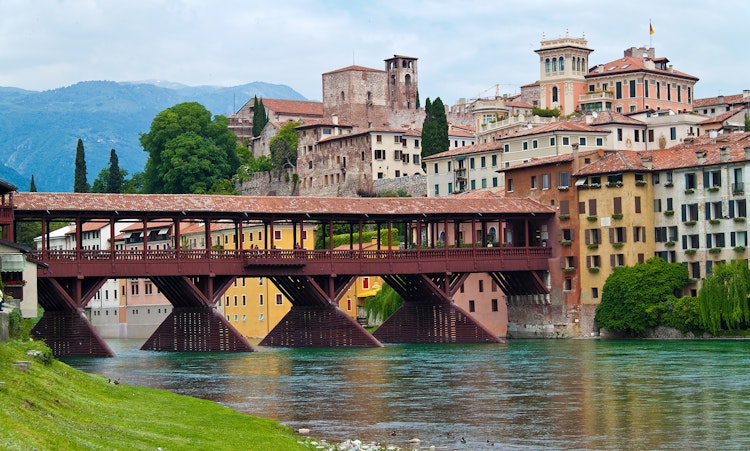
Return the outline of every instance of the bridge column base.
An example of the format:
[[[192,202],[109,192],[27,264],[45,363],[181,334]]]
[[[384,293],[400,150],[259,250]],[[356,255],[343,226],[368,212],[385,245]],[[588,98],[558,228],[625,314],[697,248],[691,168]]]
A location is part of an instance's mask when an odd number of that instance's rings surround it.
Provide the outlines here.
[[[451,302],[439,303],[421,303],[405,301],[401,307],[382,324],[373,334],[377,339],[384,343],[481,343],[502,342],[504,341],[480,325],[468,314]]]
[[[42,317],[31,332],[32,336],[38,339],[43,339],[56,357],[114,357],[114,353],[99,335],[81,310],[72,310],[70,311],[45,311]]]
[[[293,306],[291,309],[273,330],[260,342],[261,346],[296,347],[378,347],[382,344],[353,319],[334,306]]]
[[[227,352],[250,352],[254,350],[248,341],[235,329],[213,308],[175,308],[172,312],[162,323],[140,349],[144,350],[185,352],[199,351],[204,352],[220,351]]]

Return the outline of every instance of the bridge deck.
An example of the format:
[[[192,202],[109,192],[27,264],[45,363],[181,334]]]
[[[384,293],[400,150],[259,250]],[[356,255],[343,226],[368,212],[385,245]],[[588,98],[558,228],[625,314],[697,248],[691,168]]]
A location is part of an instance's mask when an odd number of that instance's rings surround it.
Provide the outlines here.
[[[491,248],[465,247],[398,250],[223,250],[219,249],[183,250],[60,250],[34,251],[31,256],[47,266],[47,270],[40,271],[39,277],[136,277],[205,274],[244,276],[293,275],[356,275],[409,274],[459,272],[486,272],[512,270],[542,270],[548,268],[548,260],[551,256],[551,249],[540,247],[497,247]]]

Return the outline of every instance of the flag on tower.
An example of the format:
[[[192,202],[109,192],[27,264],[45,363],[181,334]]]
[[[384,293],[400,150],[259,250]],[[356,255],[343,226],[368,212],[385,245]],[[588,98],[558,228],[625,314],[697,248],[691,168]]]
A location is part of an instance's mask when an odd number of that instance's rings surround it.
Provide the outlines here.
[[[654,34],[654,30],[650,22],[649,25],[649,34],[652,35]]]

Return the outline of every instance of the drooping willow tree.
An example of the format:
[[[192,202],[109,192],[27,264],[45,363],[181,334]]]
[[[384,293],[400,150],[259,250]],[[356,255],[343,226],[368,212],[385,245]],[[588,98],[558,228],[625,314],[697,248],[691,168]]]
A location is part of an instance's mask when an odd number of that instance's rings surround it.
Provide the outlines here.
[[[737,329],[750,323],[750,307],[748,303],[748,293],[750,293],[750,273],[747,262],[743,260],[736,260],[730,263],[715,266],[712,274],[705,279],[698,296],[701,326],[714,335],[724,327],[729,330]]]

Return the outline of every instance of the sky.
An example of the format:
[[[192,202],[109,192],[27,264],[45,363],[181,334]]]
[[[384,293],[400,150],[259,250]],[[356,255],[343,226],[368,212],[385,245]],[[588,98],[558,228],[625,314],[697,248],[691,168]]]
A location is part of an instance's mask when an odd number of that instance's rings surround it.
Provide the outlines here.
[[[695,89],[695,98],[737,94],[750,87],[750,50],[745,38],[750,11],[748,0],[707,1],[703,0],[553,1],[531,0],[520,1],[360,0],[125,0],[0,0],[0,86],[42,91],[91,80],[133,81],[160,80],[191,85],[235,86],[256,81],[287,85],[311,100],[321,100],[321,74],[354,64],[384,70],[384,60],[396,54],[418,58],[418,78],[420,99],[440,97],[447,105],[466,99],[519,92],[520,86],[539,80],[538,50],[542,38],[585,37],[592,52],[589,65],[603,64],[621,58],[628,47],[654,46],[657,57],[667,57],[675,69],[701,78]],[[649,35],[649,22],[655,31]]]

